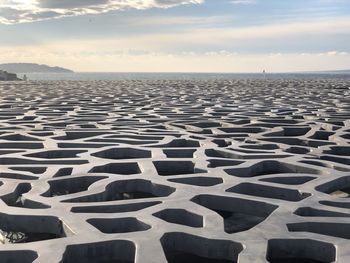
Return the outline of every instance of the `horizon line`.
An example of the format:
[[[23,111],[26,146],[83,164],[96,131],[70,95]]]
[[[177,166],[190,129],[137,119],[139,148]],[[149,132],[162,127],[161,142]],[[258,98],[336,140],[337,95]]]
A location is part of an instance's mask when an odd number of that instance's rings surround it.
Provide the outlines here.
[[[350,69],[337,69],[333,70],[329,70],[307,71],[309,70],[301,71],[267,71],[263,72],[263,71],[241,72],[231,72],[227,71],[223,72],[217,72],[213,71],[201,72],[190,71],[186,72],[176,71],[77,71],[71,70],[74,72],[66,72],[68,73],[62,72],[18,72],[17,74],[25,73],[34,74],[36,73],[41,74],[47,73],[48,74],[63,74],[86,73],[124,73],[129,74],[127,73],[140,74],[289,74],[322,73],[337,72],[341,73],[345,71],[349,71],[350,73]]]

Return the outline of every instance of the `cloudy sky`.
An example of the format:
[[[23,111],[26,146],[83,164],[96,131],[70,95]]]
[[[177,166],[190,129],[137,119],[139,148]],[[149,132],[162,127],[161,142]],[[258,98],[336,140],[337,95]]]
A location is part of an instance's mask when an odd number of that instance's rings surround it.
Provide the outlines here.
[[[105,72],[119,71],[130,72],[259,72],[265,69],[271,72],[327,70],[336,69],[350,69],[350,0],[0,0],[0,63],[13,62],[31,62],[62,66],[78,71]]]

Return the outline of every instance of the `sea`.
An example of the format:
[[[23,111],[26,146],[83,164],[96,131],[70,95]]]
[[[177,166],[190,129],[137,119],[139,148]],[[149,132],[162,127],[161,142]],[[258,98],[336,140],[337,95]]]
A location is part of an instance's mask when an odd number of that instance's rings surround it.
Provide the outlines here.
[[[111,81],[116,80],[224,80],[247,79],[350,79],[350,73],[277,73],[271,73],[267,74],[259,73],[107,73],[109,72],[101,73],[92,73],[78,72],[76,73],[25,73],[29,81],[30,80],[48,80],[46,81],[57,80],[86,81],[99,80]],[[16,74],[21,78],[23,77],[24,73]]]

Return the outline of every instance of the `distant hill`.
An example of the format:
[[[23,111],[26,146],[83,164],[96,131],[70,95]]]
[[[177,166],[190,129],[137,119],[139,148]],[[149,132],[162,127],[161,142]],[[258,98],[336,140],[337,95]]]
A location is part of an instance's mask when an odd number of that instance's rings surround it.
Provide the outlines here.
[[[47,65],[43,65],[32,63],[8,63],[4,64],[0,64],[0,70],[17,73],[73,73],[73,71],[71,70],[60,67],[51,67]]]

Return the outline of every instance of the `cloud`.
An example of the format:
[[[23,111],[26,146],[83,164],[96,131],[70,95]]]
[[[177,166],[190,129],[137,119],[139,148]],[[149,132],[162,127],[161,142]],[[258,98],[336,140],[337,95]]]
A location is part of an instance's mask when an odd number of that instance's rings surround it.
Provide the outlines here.
[[[201,4],[205,0],[128,0],[0,0],[0,23],[5,24],[11,24],[27,22],[31,22],[39,20],[63,17],[66,16],[73,16],[89,14],[97,14],[104,13],[115,10],[138,9],[159,8],[169,8],[180,5],[191,4]]]
[[[233,0],[231,1],[230,2],[230,3],[235,4],[239,4],[248,5],[255,4],[258,2],[255,0]]]
[[[86,0],[82,1],[62,0],[59,1],[55,0],[40,0],[38,4],[40,8],[51,9],[61,9],[82,8],[86,8],[96,6],[103,6],[108,4],[110,0]]]

